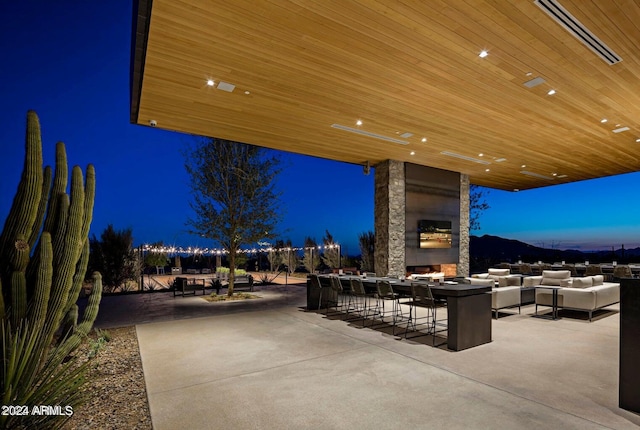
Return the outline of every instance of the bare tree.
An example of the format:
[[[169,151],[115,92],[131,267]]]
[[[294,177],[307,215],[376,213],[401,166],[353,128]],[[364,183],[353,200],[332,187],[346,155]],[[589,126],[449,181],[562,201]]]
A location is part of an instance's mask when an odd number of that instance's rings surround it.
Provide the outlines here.
[[[328,267],[332,269],[339,268],[341,267],[340,260],[340,248],[335,242],[333,237],[328,230],[325,230],[325,236],[323,237],[324,251],[321,257],[323,263]]]
[[[490,208],[489,204],[487,203],[485,199],[489,192],[486,188],[475,185],[470,185],[469,198],[469,215],[469,231],[479,230],[481,228],[479,220],[482,212]]]
[[[195,213],[195,217],[187,219],[187,225],[192,228],[192,232],[214,240],[228,252],[230,269],[228,295],[233,295],[234,275],[237,254],[242,244],[252,244],[261,239],[274,237],[274,231],[281,217],[278,199],[281,193],[276,192],[274,180],[280,171],[280,160],[271,152],[256,146],[215,138],[202,137],[198,139],[185,151],[186,169],[190,176],[193,199],[190,205]]]
[[[303,264],[309,273],[314,273],[316,269],[320,263],[320,252],[318,248],[317,243],[315,239],[310,237],[306,237],[304,241],[304,245]]]

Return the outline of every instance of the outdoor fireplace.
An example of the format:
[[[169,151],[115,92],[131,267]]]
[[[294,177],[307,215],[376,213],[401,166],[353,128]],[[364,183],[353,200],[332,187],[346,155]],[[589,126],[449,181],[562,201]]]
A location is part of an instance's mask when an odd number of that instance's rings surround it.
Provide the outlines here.
[[[407,266],[407,275],[414,274],[422,274],[439,273],[443,273],[445,277],[450,278],[454,278],[457,274],[457,264],[430,264],[432,265],[416,266]]]

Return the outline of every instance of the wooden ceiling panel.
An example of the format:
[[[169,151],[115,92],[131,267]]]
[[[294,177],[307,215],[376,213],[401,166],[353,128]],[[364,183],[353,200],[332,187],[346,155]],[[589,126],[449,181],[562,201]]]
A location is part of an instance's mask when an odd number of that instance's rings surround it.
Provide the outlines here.
[[[133,87],[141,102],[132,104],[134,122],[147,125],[153,118],[161,128],[240,141],[277,149],[359,164],[394,159],[467,173],[473,183],[509,190],[531,188],[639,170],[640,106],[640,61],[637,48],[640,41],[640,4],[628,1],[562,0],[562,5],[624,60],[609,66],[545,14],[533,1],[505,2],[498,0],[414,1],[332,0],[263,0],[256,2],[233,2],[218,0],[154,0],[150,13],[143,74]],[[331,128],[333,123],[396,139],[404,132],[414,133],[404,145]],[[231,94],[206,85],[207,79],[232,83],[237,87]],[[489,166],[444,155],[445,151],[489,161]],[[529,89],[522,84],[538,76],[546,80],[543,84]],[[521,169],[552,178],[546,179],[522,175]],[[631,128],[627,132],[613,134],[617,124]],[[487,58],[477,57],[482,48],[490,51]],[[136,66],[144,60],[138,54]],[[552,87],[558,94],[546,94]],[[365,123],[357,128],[357,118]]]

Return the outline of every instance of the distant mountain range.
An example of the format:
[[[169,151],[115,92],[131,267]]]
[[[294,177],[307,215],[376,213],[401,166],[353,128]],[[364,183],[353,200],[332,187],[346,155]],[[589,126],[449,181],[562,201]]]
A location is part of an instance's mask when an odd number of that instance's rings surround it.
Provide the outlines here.
[[[610,262],[614,260],[619,262],[640,261],[640,247],[629,249],[622,248],[612,251],[591,251],[565,250],[542,248],[516,240],[502,238],[497,236],[485,235],[480,237],[471,235],[470,242],[470,254],[472,261],[472,265],[477,265],[485,267],[502,262],[516,262],[520,260],[527,262],[533,262],[542,261],[550,263],[564,261],[568,263],[583,262],[587,259],[591,262]]]

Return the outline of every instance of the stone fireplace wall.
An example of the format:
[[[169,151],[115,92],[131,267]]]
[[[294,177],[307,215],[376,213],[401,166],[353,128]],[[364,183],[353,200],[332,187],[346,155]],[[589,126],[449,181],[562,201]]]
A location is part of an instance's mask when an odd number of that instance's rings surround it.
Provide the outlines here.
[[[405,163],[393,160],[387,160],[375,166],[375,205],[374,214],[375,236],[375,271],[378,276],[394,275],[399,276],[404,275],[405,267]]]

